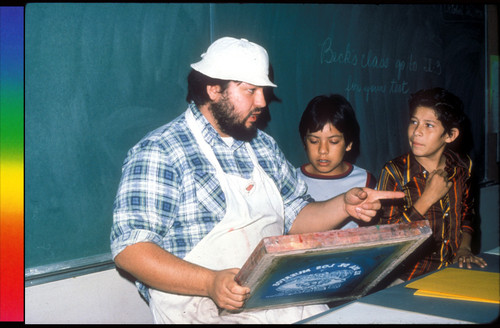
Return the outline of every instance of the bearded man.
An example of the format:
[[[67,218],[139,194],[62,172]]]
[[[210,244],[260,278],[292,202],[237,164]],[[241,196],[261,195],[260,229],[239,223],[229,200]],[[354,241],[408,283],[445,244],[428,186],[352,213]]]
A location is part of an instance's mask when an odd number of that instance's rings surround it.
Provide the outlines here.
[[[235,282],[234,277],[261,239],[270,236],[331,230],[350,216],[369,222],[380,207],[380,198],[399,198],[405,195],[399,192],[381,192],[366,188],[354,188],[343,194],[323,202],[314,202],[306,191],[306,187],[271,136],[258,129],[259,116],[266,107],[265,90],[276,86],[269,78],[269,58],[264,48],[245,39],[223,37],[212,44],[199,62],[192,64],[188,80],[187,110],[171,122],[149,133],[129,151],[123,165],[122,176],[115,201],[111,241],[112,254],[116,265],[134,275],[140,292],[148,302],[156,323],[293,323],[327,310],[324,304],[255,311],[238,311],[249,296],[250,289]],[[219,315],[220,309],[229,310],[229,314]]]

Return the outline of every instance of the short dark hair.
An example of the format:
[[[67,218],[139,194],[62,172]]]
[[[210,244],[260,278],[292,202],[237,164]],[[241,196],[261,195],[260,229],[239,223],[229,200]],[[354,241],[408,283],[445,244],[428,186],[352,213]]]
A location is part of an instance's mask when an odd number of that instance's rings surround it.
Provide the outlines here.
[[[210,98],[207,92],[206,87],[209,85],[219,85],[221,88],[221,92],[226,90],[230,81],[228,80],[223,80],[209,77],[193,69],[192,68],[187,78],[188,86],[188,92],[186,98],[186,100],[189,104],[192,100],[198,107],[207,103],[210,102]]]
[[[349,102],[342,96],[338,94],[332,94],[328,95],[322,95],[314,97],[308,104],[302,115],[299,125],[299,131],[303,144],[306,145],[306,137],[308,132],[315,132],[321,130],[326,124],[330,123],[343,134],[347,146],[352,141],[352,147],[350,152],[346,153],[346,157],[349,153],[349,159],[352,163],[359,152],[359,140],[360,128],[354,110]]]
[[[464,122],[466,119],[463,102],[457,96],[445,89],[437,87],[438,88],[426,89],[422,89],[411,95],[409,102],[409,116],[412,117],[417,107],[425,107],[432,108],[435,112],[437,118],[443,125],[445,134],[450,134],[452,128],[456,128],[460,131],[462,131]]]

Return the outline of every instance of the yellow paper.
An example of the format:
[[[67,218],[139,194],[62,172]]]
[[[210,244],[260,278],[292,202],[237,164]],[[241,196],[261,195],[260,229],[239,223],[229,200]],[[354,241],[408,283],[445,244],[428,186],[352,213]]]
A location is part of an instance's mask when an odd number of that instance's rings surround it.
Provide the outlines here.
[[[446,298],[493,303],[500,303],[500,273],[494,273],[467,269],[447,268],[437,272],[411,283],[406,286],[408,288],[418,289],[415,294],[416,295]]]
[[[451,299],[463,300],[481,302],[499,304],[500,302],[498,301],[479,298],[470,297],[454,295],[444,293],[434,292],[430,292],[419,290],[417,290],[414,294],[414,295],[430,297],[442,298]]]

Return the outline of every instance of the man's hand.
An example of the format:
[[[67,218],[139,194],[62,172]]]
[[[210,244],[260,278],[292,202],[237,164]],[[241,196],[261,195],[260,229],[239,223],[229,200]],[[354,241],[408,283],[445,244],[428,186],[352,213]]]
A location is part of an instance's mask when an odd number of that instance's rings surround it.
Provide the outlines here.
[[[215,271],[215,275],[213,281],[208,287],[209,297],[221,308],[229,310],[237,310],[241,308],[250,295],[250,288],[241,286],[233,279],[240,270],[235,268],[219,271]]]
[[[379,191],[369,188],[352,188],[344,194],[344,209],[352,217],[368,222],[373,218],[381,207],[380,199],[385,199],[402,198],[406,195],[402,192],[396,191]]]

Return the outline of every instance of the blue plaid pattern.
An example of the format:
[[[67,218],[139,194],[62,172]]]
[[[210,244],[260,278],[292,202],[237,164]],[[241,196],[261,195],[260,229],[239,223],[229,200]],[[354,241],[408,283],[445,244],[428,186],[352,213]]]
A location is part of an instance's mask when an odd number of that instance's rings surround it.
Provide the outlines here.
[[[149,133],[128,152],[122,168],[122,176],[114,203],[113,220],[110,239],[113,258],[127,246],[140,242],[152,242],[182,259],[223,217],[226,209],[225,196],[215,176],[215,169],[201,152],[187,125],[184,113],[171,122]],[[257,137],[250,142],[260,165],[276,184],[281,193],[284,202],[285,232],[289,230],[297,214],[311,199],[302,180],[297,178],[295,169],[286,159],[273,138],[259,130]],[[253,170],[253,164],[247,152],[243,142],[235,140],[229,148],[193,103],[187,109],[192,111],[195,119],[203,123],[202,135],[212,148],[224,172],[248,178]],[[147,287],[138,281],[138,286],[142,294],[148,299]]]

